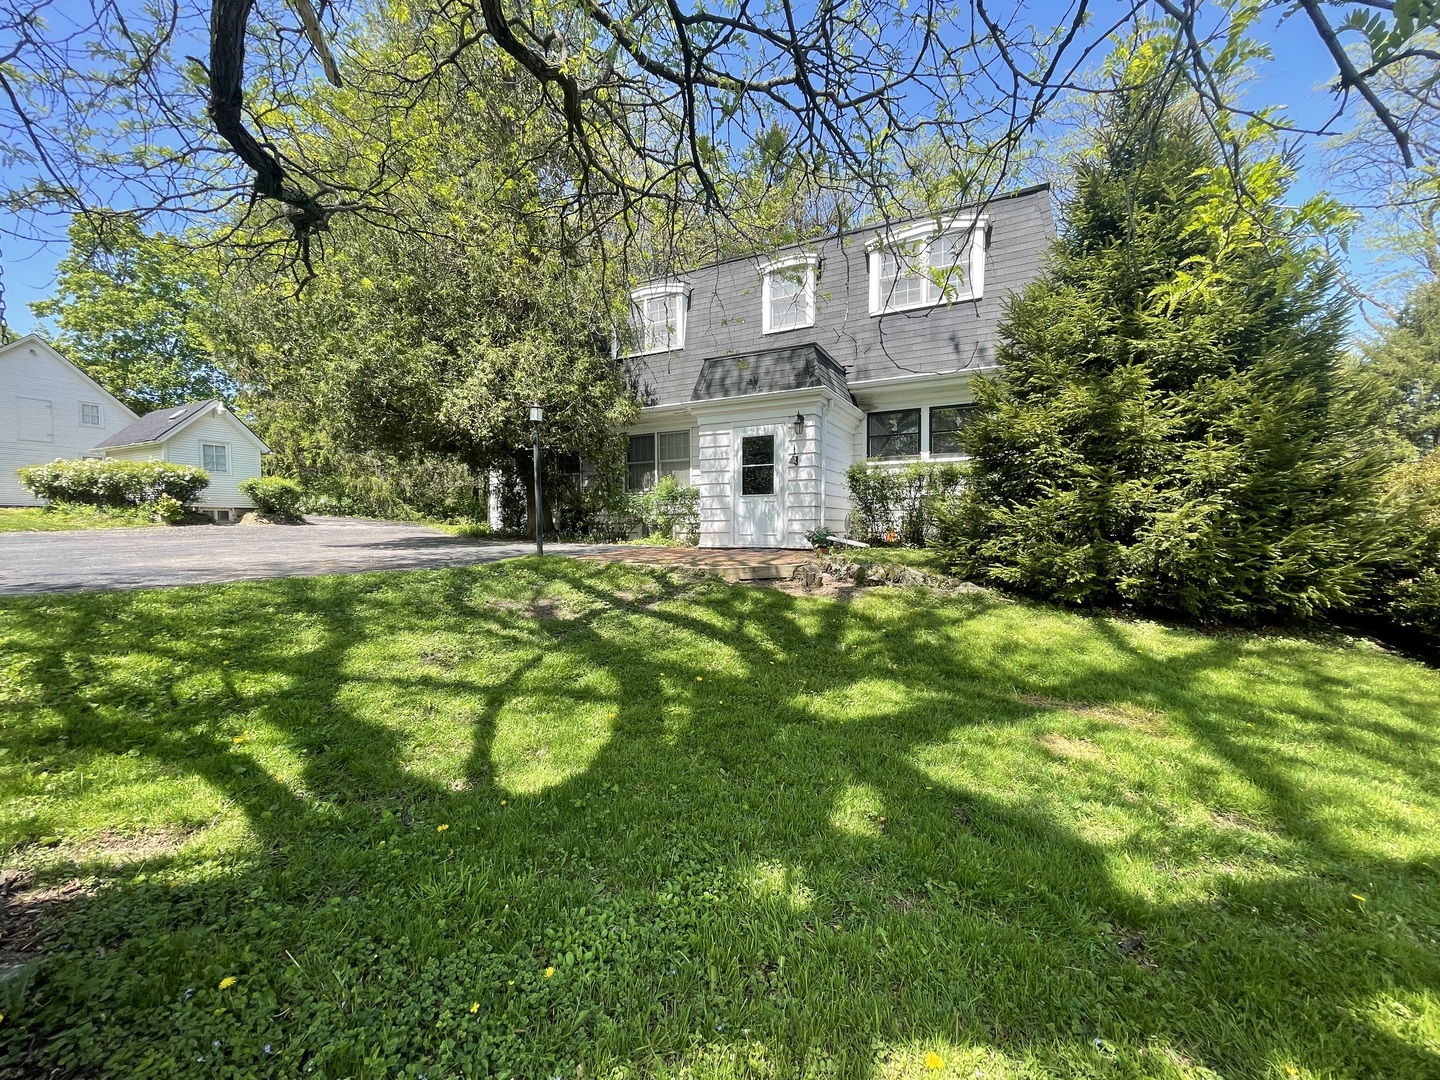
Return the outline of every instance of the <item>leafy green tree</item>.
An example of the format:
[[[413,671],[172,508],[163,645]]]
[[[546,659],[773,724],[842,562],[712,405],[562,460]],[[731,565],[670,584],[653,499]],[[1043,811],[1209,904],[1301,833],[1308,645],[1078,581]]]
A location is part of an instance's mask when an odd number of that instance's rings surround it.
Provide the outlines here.
[[[1402,440],[1421,454],[1433,453],[1440,445],[1440,280],[1432,280],[1417,287],[1410,293],[1395,322],[1379,339],[1363,343],[1361,349],[1365,367],[1383,383],[1389,396],[1391,427]]]
[[[599,466],[601,479],[615,475],[622,451],[620,431],[638,407],[610,353],[616,317],[607,300],[610,268],[595,248],[580,246],[554,208],[555,193],[572,174],[567,145],[500,56],[491,64],[457,67],[449,83],[429,82],[401,120],[361,113],[370,86],[316,92],[313,138],[345,157],[357,175],[373,160],[406,157],[406,180],[391,194],[408,206],[403,228],[383,215],[337,217],[325,237],[326,251],[299,295],[289,288],[284,269],[285,225],[263,226],[245,240],[253,251],[270,238],[278,245],[273,260],[252,260],[235,268],[212,330],[226,364],[243,386],[242,400],[285,462],[298,474],[350,473],[355,465],[413,474],[441,461],[459,469],[476,496],[496,468],[531,487],[529,405],[544,405],[543,440],[552,473],[570,473],[578,455]],[[382,37],[371,46],[369,77],[385,83],[406,52]]]
[[[1064,602],[1090,604],[1125,602],[1202,617],[1253,618],[1309,614],[1354,603],[1364,594],[1375,558],[1389,543],[1378,507],[1388,458],[1376,433],[1377,404],[1340,361],[1347,312],[1324,260],[1292,237],[1332,219],[1337,209],[1325,203],[1285,209],[1289,170],[1273,156],[1243,164],[1249,201],[1237,202],[1202,123],[1166,94],[1138,90],[1115,98],[1099,152],[1080,166],[1049,270],[1011,302],[1001,332],[1002,375],[977,387],[981,411],[965,435],[974,470],[962,504],[943,526],[943,544],[969,574]]]
[[[55,344],[64,354],[131,409],[141,414],[196,399],[233,397],[233,385],[213,361],[198,320],[201,308],[213,302],[214,286],[203,262],[169,236],[145,233],[132,220],[119,216],[76,215],[68,228],[70,251],[59,265],[55,296],[29,305],[36,316],[55,319],[60,332]]]

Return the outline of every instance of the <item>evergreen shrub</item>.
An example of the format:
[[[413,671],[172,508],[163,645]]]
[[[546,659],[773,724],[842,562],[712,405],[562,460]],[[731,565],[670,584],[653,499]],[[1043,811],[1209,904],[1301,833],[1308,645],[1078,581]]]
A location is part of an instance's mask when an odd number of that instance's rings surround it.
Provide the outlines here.
[[[1388,477],[1387,508],[1393,543],[1384,559],[1379,561],[1368,611],[1395,624],[1440,642],[1440,453],[1433,453],[1397,468]]]
[[[304,496],[302,486],[294,480],[278,477],[252,477],[240,482],[239,489],[251,499],[262,513],[287,520],[295,520],[301,517],[301,506]]]
[[[1223,162],[1211,151],[1203,123],[1179,107],[1142,100],[1140,91],[1116,97],[1101,153],[1081,164],[1048,269],[1007,304],[1000,333],[1000,375],[974,385],[979,409],[961,436],[971,457],[971,475],[961,502],[941,523],[941,547],[961,574],[1074,605],[1127,603],[1199,617],[1250,620],[1315,614],[1362,603],[1377,561],[1392,543],[1381,504],[1390,454],[1378,434],[1383,405],[1342,361],[1348,307],[1321,252],[1292,238],[1324,226],[1325,206],[1287,204],[1288,168],[1273,157],[1243,166],[1249,202],[1240,210]]]

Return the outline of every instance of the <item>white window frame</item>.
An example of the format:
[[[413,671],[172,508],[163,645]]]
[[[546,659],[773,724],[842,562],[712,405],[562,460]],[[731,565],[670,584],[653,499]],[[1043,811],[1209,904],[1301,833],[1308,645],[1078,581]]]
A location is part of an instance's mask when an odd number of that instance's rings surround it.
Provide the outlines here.
[[[690,429],[686,428],[656,433],[656,484],[667,475],[676,475],[676,480],[686,487],[691,486],[691,472],[693,468],[693,442]],[[661,441],[664,436],[685,435],[686,455],[684,461],[683,477],[675,474],[673,467],[681,458],[665,458],[661,456]],[[667,462],[672,468],[668,473],[666,468]]]
[[[969,214],[957,216],[941,222],[931,221],[886,232],[872,239],[867,245],[869,289],[869,312],[872,317],[892,312],[923,309],[960,301],[979,299],[984,294],[986,256],[988,245],[988,215]],[[930,278],[925,280],[921,300],[899,304],[885,293],[881,271],[882,255],[886,251],[898,257],[903,256],[902,247],[914,245],[928,252],[929,245],[937,238],[948,233],[969,237],[969,255],[958,288],[953,284],[943,287]]]
[[[97,428],[103,428],[103,410],[101,404],[97,402],[81,401],[79,405],[79,423],[81,427]],[[94,408],[96,419],[94,423],[87,423],[85,417],[87,408]]]
[[[689,428],[658,431],[631,432],[627,434],[626,477],[626,492],[634,493],[650,490],[667,474],[663,471],[665,462],[673,464],[681,459],[660,457],[661,440],[663,436],[681,434],[685,435],[688,455],[686,459],[685,476],[675,478],[683,486],[688,487],[693,486],[692,481],[694,462],[695,441]],[[653,437],[653,455],[649,460],[652,470],[652,480],[648,486],[640,488],[632,488],[629,483],[629,466],[640,463],[630,460],[628,450],[628,439],[647,436]]]
[[[781,333],[814,326],[816,314],[816,285],[819,257],[811,252],[777,259],[764,264],[760,268],[762,276],[762,334]],[[792,326],[777,327],[773,326],[773,278],[776,273],[805,266],[803,286],[807,316],[805,320]]]
[[[690,286],[682,282],[661,282],[640,287],[631,291],[632,314],[639,337],[637,355],[648,355],[680,350],[684,348],[688,318],[689,301],[691,290]],[[679,301],[675,306],[675,323],[669,342],[662,347],[646,348],[644,337],[644,311],[646,302],[653,299],[675,297]]]
[[[207,472],[228,476],[231,472],[230,466],[233,459],[232,447],[230,443],[210,440],[205,440],[200,442],[200,464],[202,468],[206,468],[204,464],[206,447],[219,447],[224,449],[225,453],[226,465],[225,469],[206,469]]]

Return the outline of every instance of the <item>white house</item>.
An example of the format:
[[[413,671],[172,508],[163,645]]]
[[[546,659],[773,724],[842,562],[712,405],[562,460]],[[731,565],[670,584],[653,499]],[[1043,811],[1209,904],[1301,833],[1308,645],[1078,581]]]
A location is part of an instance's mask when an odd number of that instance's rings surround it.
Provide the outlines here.
[[[0,347],[0,506],[31,506],[43,504],[20,485],[16,472],[22,466],[47,463],[54,460],[79,458],[92,450],[97,443],[135,421],[135,414],[37,335],[31,334]]]
[[[150,412],[94,445],[94,450],[108,458],[136,461],[157,460],[204,467],[212,479],[195,506],[222,521],[254,508],[254,504],[238,487],[244,479],[261,476],[261,456],[272,451],[255,433],[218,400],[210,399]]]
[[[914,221],[858,230],[781,250],[766,258],[738,258],[649,282],[631,294],[639,351],[622,359],[628,380],[643,402],[639,422],[628,431],[627,490],[643,491],[667,474],[700,489],[700,545],[803,548],[807,532],[820,526],[846,532],[851,504],[845,471],[856,460],[891,462],[960,460],[959,431],[971,411],[973,377],[996,368],[997,329],[1005,299],[1039,274],[1055,232],[1047,187],[1039,186]]]

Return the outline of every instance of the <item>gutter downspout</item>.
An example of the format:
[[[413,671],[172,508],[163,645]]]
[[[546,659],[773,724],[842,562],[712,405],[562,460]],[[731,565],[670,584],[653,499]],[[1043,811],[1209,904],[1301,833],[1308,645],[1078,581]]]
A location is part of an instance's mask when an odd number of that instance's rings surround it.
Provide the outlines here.
[[[828,395],[823,398],[820,406],[817,427],[819,478],[819,519],[815,528],[827,528],[826,476],[828,469],[828,452],[826,419],[831,402]]]

